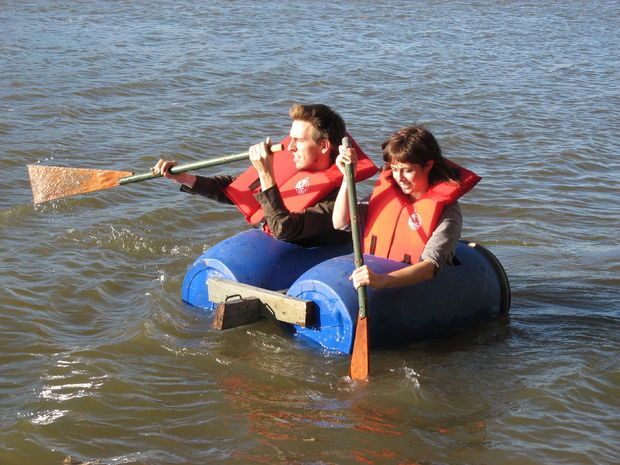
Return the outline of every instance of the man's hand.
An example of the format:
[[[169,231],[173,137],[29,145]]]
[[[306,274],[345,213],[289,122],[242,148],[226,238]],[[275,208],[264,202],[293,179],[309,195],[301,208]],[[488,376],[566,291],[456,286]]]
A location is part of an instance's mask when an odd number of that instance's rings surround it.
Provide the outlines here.
[[[173,160],[166,160],[160,159],[155,166],[151,168],[151,172],[155,174],[159,174],[164,177],[185,185],[191,188],[195,184],[196,180],[196,176],[186,172],[177,174],[173,174],[169,171],[172,167],[178,165],[177,161]]]
[[[270,149],[271,147],[271,141],[269,137],[263,142],[251,146],[249,150],[250,160],[252,164],[258,172],[262,190],[264,191],[275,185],[275,180],[273,166],[273,155]]]

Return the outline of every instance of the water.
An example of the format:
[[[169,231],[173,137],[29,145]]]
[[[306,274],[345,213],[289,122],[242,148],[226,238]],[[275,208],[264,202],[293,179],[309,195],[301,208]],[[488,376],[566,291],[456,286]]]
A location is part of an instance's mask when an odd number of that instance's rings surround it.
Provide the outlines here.
[[[250,2],[53,2],[0,2],[0,227],[1,233],[0,464],[61,463],[67,455],[106,463],[165,464],[613,464],[620,455],[620,400],[619,195],[620,61],[618,55],[620,8],[615,1],[517,2],[440,1]],[[445,340],[415,344],[402,350],[372,352],[372,382],[364,388],[346,381],[349,358],[308,349],[267,322],[221,333],[210,329],[210,317],[180,302],[179,290],[186,269],[203,250],[247,227],[233,209],[178,192],[170,182],[154,180],[33,207],[26,167],[30,163],[144,172],[161,156],[185,162],[240,152],[268,135],[279,139],[289,130],[288,107],[296,101],[328,103],[342,114],[359,143],[378,161],[380,144],[394,129],[414,121],[424,123],[438,136],[446,155],[484,176],[481,184],[463,201],[465,236],[489,247],[506,267],[513,291],[511,320],[473,329]],[[244,163],[209,169],[209,174],[240,172]],[[359,189],[370,193],[371,182]]]

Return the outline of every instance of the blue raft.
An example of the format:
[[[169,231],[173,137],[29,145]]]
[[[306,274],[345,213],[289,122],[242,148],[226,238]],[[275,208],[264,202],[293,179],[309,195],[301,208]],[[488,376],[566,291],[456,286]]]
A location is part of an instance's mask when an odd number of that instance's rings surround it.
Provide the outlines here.
[[[350,246],[340,246],[305,248],[276,240],[258,230],[250,230],[225,240],[205,252],[189,269],[184,280],[182,294],[183,300],[197,307],[212,309],[216,305],[209,301],[207,281],[211,277],[220,277],[270,290],[288,289],[287,296],[315,302],[315,323],[306,327],[290,325],[301,338],[316,342],[326,349],[351,354],[358,307],[357,294],[348,278],[354,267]],[[485,248],[477,244],[458,242],[453,266],[447,268],[435,279],[416,285],[393,289],[368,290],[370,345],[374,347],[395,346],[418,340],[441,336],[507,314],[510,304],[510,289],[505,271],[495,256]],[[383,273],[407,266],[402,263],[374,256],[364,256],[365,263],[377,272]]]
[[[182,285],[182,300],[194,306],[206,309],[212,309],[216,306],[209,299],[207,282],[209,278],[223,278],[275,291],[288,289],[296,279],[313,266],[331,258],[351,252],[353,246],[346,244],[307,248],[277,240],[257,229],[252,229],[237,234],[211,247],[189,267]]]

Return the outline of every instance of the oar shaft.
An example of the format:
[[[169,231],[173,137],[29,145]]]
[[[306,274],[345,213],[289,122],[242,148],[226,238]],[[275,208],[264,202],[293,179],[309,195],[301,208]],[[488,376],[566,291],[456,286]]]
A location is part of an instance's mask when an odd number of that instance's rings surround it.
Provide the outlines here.
[[[197,162],[181,165],[177,165],[171,168],[170,172],[174,174],[205,168],[247,159],[250,156],[248,152],[238,154],[225,156]],[[119,179],[119,185],[143,181],[160,177],[163,176],[159,173],[148,172],[130,176]]]
[[[191,171],[214,166],[231,163],[249,158],[249,152],[246,152],[209,159],[182,165],[176,165],[169,170],[173,174],[178,174],[184,172]],[[119,185],[143,181],[160,177],[162,175],[158,173],[147,172],[142,174],[134,175],[122,178],[118,180]],[[285,148],[280,144],[275,144],[270,147],[272,152],[282,151]]]
[[[358,298],[358,316],[356,326],[351,359],[350,372],[351,379],[363,381],[368,379],[369,367],[369,357],[368,352],[369,348],[368,331],[367,304],[367,297],[366,286],[360,286],[357,288]],[[345,164],[345,171],[347,182],[347,191],[349,203],[349,209],[354,255],[355,266],[359,267],[363,265],[363,259],[358,218],[357,198],[354,171],[352,164]],[[345,137],[342,142],[345,148],[350,148],[349,140]]]
[[[352,164],[345,164],[345,168],[347,183],[347,188],[352,236],[355,266],[359,267],[364,265],[361,244],[361,237],[358,218],[357,199],[355,181],[355,177]],[[367,311],[366,312],[367,299],[366,286],[361,286],[357,288],[359,305],[359,316],[365,319]]]

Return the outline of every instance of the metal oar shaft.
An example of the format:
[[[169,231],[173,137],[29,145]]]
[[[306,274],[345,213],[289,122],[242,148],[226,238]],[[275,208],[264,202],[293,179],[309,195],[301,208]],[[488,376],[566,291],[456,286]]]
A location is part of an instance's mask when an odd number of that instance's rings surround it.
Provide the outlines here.
[[[361,241],[361,236],[358,219],[357,198],[355,181],[355,177],[352,164],[346,164],[345,167],[350,218],[350,227],[351,227],[355,266],[358,268],[364,265],[363,259]],[[361,286],[357,288],[359,305],[359,316],[365,319],[367,311],[366,309],[367,301],[367,297],[366,286]]]
[[[184,172],[230,163],[243,160],[249,158],[249,152],[246,152],[230,155],[200,161],[182,165],[173,166],[169,171],[173,174],[178,174]],[[119,179],[118,184],[121,185],[162,177],[159,173],[148,172],[146,173],[129,176]],[[269,148],[272,153],[284,150],[284,146],[281,144],[274,144]]]
[[[174,174],[220,165],[242,160],[249,158],[249,152],[242,153],[215,158],[182,165],[177,165],[171,168],[170,172]],[[119,185],[143,181],[159,177],[162,175],[158,173],[147,172],[142,174],[134,175],[119,179]]]
[[[369,348],[367,306],[367,290],[366,286],[360,286],[357,288],[358,298],[358,315],[353,343],[350,370],[351,379],[363,381],[368,379],[369,369]],[[361,237],[358,218],[357,198],[355,180],[355,176],[352,164],[345,164],[345,171],[347,182],[347,191],[349,203],[349,212],[354,254],[354,263],[356,268],[363,265],[363,259],[361,243]],[[343,138],[343,144],[345,148],[350,147],[348,138]]]

